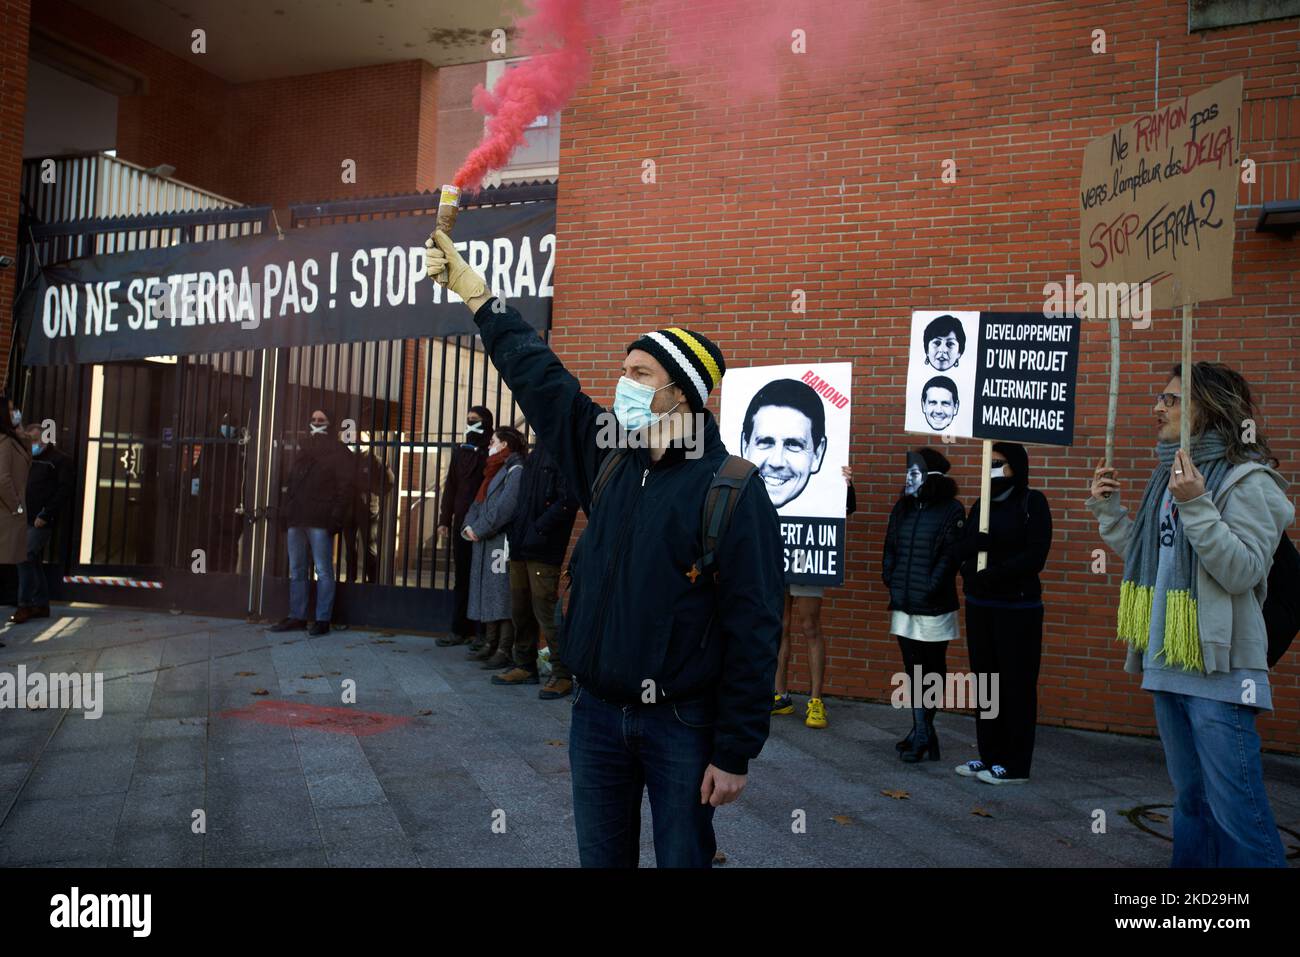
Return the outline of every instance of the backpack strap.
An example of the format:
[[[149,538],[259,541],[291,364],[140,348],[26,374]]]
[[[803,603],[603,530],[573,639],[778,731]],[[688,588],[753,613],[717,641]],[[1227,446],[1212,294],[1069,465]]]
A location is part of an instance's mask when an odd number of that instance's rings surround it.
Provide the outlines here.
[[[629,450],[616,448],[609,451],[599,464],[592,488],[590,507],[587,512],[589,516],[594,510],[598,499],[603,489],[608,483],[620,463],[627,457]]]
[[[693,583],[698,574],[710,572],[716,564],[715,552],[718,542],[724,538],[729,526],[740,495],[756,468],[754,464],[738,456],[729,455],[715,474],[708,489],[702,514],[702,542],[703,554],[687,574]],[[714,569],[713,574],[716,582],[717,573]]]

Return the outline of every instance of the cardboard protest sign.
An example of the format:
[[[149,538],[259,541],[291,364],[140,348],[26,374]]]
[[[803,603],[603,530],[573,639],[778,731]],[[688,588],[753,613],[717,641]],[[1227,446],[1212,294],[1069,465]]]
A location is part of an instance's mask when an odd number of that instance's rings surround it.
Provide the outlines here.
[[[1055,318],[1038,313],[969,312],[922,310],[913,311],[906,392],[905,430],[922,434],[1054,445],[1072,445],[1079,343],[1079,318],[1070,316]]]
[[[1132,120],[1112,132],[1091,141],[1086,147],[1080,189],[1080,237],[1083,281],[1092,284],[1151,284],[1151,308],[1165,308],[1231,296],[1234,219],[1240,160],[1242,79],[1239,75]]]
[[[845,524],[847,489],[841,469],[847,464],[850,430],[852,367],[850,363],[802,363],[728,370],[722,382],[720,427],[726,448],[755,464],[781,520],[787,584],[836,585],[843,584]]]

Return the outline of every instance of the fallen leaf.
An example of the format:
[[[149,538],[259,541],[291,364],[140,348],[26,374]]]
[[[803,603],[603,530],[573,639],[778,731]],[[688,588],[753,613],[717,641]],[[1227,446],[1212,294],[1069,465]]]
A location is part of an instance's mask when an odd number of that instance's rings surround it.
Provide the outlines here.
[[[846,815],[835,815],[830,818],[831,820],[840,825],[850,825],[855,823],[851,817]]]
[[[422,716],[428,716],[433,714],[432,710],[428,709],[423,709],[416,712],[417,715]]]
[[[1148,811],[1143,815],[1149,820],[1160,823],[1165,823],[1169,821],[1169,816],[1153,811]]]
[[[549,740],[544,743],[551,746],[561,747],[560,746],[565,746],[565,742],[562,740]]]
[[[713,860],[714,864],[724,864],[728,861],[725,853],[720,850],[716,850]]]
[[[302,694],[306,694],[310,693],[306,690],[300,689],[295,693]]]
[[[910,798],[910,794],[904,790],[882,790],[880,793],[885,796],[898,800]]]
[[[309,680],[321,678],[323,676],[319,674],[306,674],[299,676],[303,679]]]
[[[976,807],[972,809],[971,814],[977,816],[988,818],[992,818],[993,816],[990,812],[980,807]]]
[[[330,675],[334,676],[338,676],[342,674],[342,672],[338,671],[333,671],[328,673]]]
[[[247,671],[240,671],[235,673],[235,676],[245,677],[246,676],[254,676],[257,674],[255,672]]]
[[[269,690],[265,689],[256,689],[251,692],[252,695],[259,696],[265,696],[270,694]]]

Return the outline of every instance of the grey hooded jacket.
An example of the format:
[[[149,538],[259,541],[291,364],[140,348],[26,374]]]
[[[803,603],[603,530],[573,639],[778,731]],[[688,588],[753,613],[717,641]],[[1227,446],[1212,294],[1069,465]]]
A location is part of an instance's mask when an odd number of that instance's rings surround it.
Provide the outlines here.
[[[1262,611],[1272,559],[1285,529],[1295,521],[1295,507],[1284,492],[1289,485],[1277,471],[1258,461],[1233,466],[1215,495],[1207,493],[1177,505],[1184,532],[1198,559],[1198,591],[1197,614],[1200,643],[1207,673],[1226,672],[1236,668],[1267,670],[1267,636]],[[1102,540],[1122,557],[1126,556],[1134,522],[1113,493],[1109,499],[1089,498],[1086,503],[1098,519]],[[1142,673],[1142,654],[1129,648],[1124,670],[1135,674]]]

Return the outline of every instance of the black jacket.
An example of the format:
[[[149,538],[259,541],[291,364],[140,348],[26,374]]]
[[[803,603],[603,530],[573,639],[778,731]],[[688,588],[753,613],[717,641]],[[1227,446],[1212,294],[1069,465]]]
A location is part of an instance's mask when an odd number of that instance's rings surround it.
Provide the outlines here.
[[[482,482],[487,456],[486,449],[465,441],[454,447],[446,476],[441,490],[439,512],[439,525],[448,527],[452,534],[459,534],[466,513]]]
[[[776,657],[781,637],[784,587],[783,550],[778,518],[761,479],[755,473],[739,496],[729,529],[717,546],[717,574],[688,575],[702,554],[701,529],[704,500],[713,475],[728,455],[713,417],[705,411],[702,456],[688,459],[682,447],[671,448],[654,464],[645,449],[630,449],[602,491],[596,510],[592,512],[590,491],[605,450],[596,441],[611,414],[593,402],[533,328],[508,306],[498,313],[491,299],[475,315],[486,349],[590,520],[571,558],[569,604],[561,643],[565,662],[586,692],[617,703],[636,703],[651,688],[658,703],[703,696],[716,704],[711,764],[729,773],[744,773],[767,739]]]
[[[72,495],[75,479],[75,471],[72,459],[55,445],[46,445],[38,455],[33,456],[26,489],[26,508],[28,525],[33,525],[36,518],[40,518],[50,525],[54,525],[62,514]]]
[[[352,502],[353,494],[353,457],[346,447],[332,434],[306,436],[296,455],[289,475],[282,514],[285,527],[325,528],[335,533],[342,528]]]
[[[556,565],[562,564],[576,516],[578,501],[569,491],[558,465],[540,444],[524,461],[518,507],[508,534],[510,558]]]
[[[890,595],[889,609],[916,615],[940,615],[957,610],[959,606],[955,582],[959,559],[957,548],[964,536],[965,510],[956,497],[956,484],[944,474],[929,477],[916,495],[902,495],[890,513],[884,546],[882,576]]]
[[[1032,604],[1040,602],[1042,593],[1039,573],[1045,565],[1052,543],[1052,521],[1050,508],[1044,494],[1020,484],[1005,501],[994,501],[990,516],[991,545],[986,570],[976,573],[981,502],[977,500],[971,507],[967,520],[964,538],[957,548],[962,559],[963,591],[967,597],[983,601]]]

